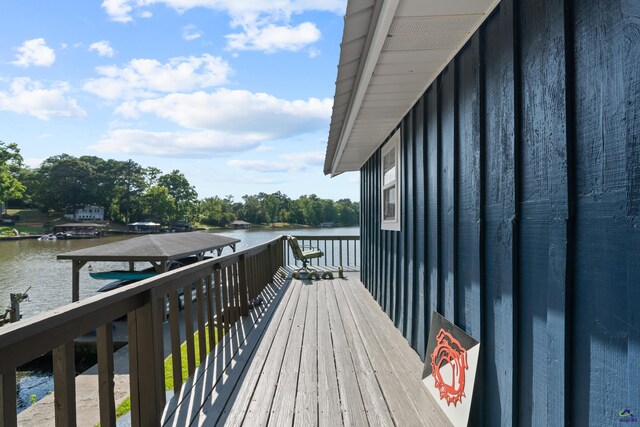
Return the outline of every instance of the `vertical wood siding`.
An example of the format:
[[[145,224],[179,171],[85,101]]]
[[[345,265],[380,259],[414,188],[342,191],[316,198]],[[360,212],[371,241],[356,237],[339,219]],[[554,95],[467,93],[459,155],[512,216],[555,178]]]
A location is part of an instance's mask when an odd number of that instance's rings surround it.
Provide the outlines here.
[[[619,422],[619,411],[629,408],[637,414],[640,410],[640,7],[636,0],[575,2],[568,0],[504,0],[399,124],[402,134],[401,232],[380,231],[380,150],[362,167],[362,280],[423,359],[432,311],[437,310],[481,342],[482,354],[472,419],[478,425],[608,425]]]

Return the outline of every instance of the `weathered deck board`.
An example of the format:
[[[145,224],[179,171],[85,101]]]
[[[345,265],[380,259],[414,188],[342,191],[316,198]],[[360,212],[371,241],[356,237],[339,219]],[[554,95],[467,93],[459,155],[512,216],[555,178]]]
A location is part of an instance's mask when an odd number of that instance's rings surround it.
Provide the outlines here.
[[[297,390],[295,398],[295,410],[294,425],[305,426],[318,426],[318,325],[317,321],[318,303],[317,297],[318,286],[307,286],[309,294],[308,297],[306,317],[304,327],[304,334],[300,358],[300,365]]]
[[[280,368],[280,373],[276,385],[274,398],[271,408],[271,415],[267,410],[268,422],[274,425],[292,425],[293,423],[298,383],[298,377],[300,372],[301,354],[303,342],[306,317],[308,306],[308,299],[310,286],[302,284],[301,293],[286,348],[283,362]]]
[[[192,422],[192,425],[213,425],[221,419],[229,419],[229,412],[224,410],[230,402],[235,402],[238,408],[247,406],[251,398],[251,393],[260,374],[247,377],[249,361],[255,361],[254,367],[261,367],[264,362],[264,357],[256,356],[258,344],[273,339],[277,328],[273,328],[269,331],[265,332],[269,324],[279,325],[289,300],[292,295],[285,287],[279,296],[280,305],[271,308],[271,318],[269,319],[269,310],[260,325],[255,331],[256,333],[247,341],[251,344],[244,349],[243,353],[232,362],[231,370],[226,371],[224,377],[219,381]],[[238,397],[239,391],[244,390],[237,384],[241,384],[248,391]],[[237,412],[240,416],[237,423],[241,424],[244,416],[242,412]]]
[[[421,383],[423,364],[417,353],[410,348],[406,340],[388,317],[376,316],[371,316],[379,307],[363,286],[357,280],[349,280],[348,284],[341,286],[347,300],[353,311],[356,323],[362,325],[360,331],[366,331],[369,327],[372,334],[371,339],[363,339],[368,349],[375,348],[375,341],[379,343],[381,352],[389,363],[401,387],[399,390],[396,385],[391,385],[391,391],[385,390],[385,396],[389,399],[402,389],[405,393],[398,403],[403,413],[410,407],[415,410],[421,425],[425,425],[437,427],[451,425],[437,408],[436,403]],[[374,363],[378,371],[384,364],[384,358],[381,365]],[[407,381],[408,378],[415,378],[415,381]]]
[[[346,426],[358,425],[367,425],[367,419],[358,382],[356,376],[355,369],[348,346],[347,339],[340,315],[338,311],[334,290],[332,286],[326,286],[327,292],[327,303],[329,314],[329,318],[334,346],[334,355],[339,388],[340,392],[340,400],[343,419]]]
[[[336,368],[333,354],[334,348],[329,321],[326,286],[318,286],[318,394],[318,404],[319,426],[334,426],[343,425],[342,416],[340,409],[340,397],[337,380]]]
[[[166,417],[165,425],[271,425],[275,426],[308,425],[330,426],[341,425],[425,425],[441,426],[448,424],[421,383],[422,362],[361,283],[353,279],[311,281],[294,280],[279,292],[254,319],[242,318],[232,329],[233,333],[214,358],[210,356],[196,371],[199,376],[186,382],[179,396],[170,402],[172,414]]]
[[[188,424],[200,409],[198,402],[204,402],[207,394],[211,393],[211,386],[217,383],[223,375],[229,375],[229,366],[241,358],[240,353],[248,351],[249,344],[245,342],[254,327],[259,331],[264,325],[268,319],[268,313],[261,319],[262,312],[270,307],[277,304],[283,293],[276,294],[274,289],[269,287],[262,293],[265,303],[251,312],[249,316],[243,317],[240,322],[236,323],[217,345],[215,350],[209,355],[204,363],[197,367],[195,374],[186,381],[179,394],[175,395],[166,405],[163,416],[163,424],[179,426]],[[176,414],[176,409],[181,405],[181,410]],[[244,347],[238,344],[244,342]],[[185,405],[186,400],[190,403]],[[263,323],[258,323],[259,319]]]
[[[328,281],[324,284],[334,289],[336,300],[347,336],[348,345],[356,370],[356,374],[366,412],[367,419],[371,425],[391,425],[393,424],[387,403],[378,382],[374,368],[370,361],[356,323],[348,306],[344,298],[341,287],[333,281]],[[395,424],[399,425],[408,425],[411,419],[405,419]]]

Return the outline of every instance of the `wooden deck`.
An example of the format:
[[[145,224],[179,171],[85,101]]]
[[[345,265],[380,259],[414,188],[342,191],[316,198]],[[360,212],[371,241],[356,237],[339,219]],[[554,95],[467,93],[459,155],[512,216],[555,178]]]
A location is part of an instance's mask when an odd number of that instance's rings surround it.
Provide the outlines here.
[[[182,388],[181,392],[168,402],[163,415],[163,425],[179,426],[190,425],[322,425],[354,425],[449,426],[420,381],[423,363],[357,278],[357,274],[349,273],[346,279],[311,281],[292,280],[266,288],[263,294],[266,303],[237,323]]]

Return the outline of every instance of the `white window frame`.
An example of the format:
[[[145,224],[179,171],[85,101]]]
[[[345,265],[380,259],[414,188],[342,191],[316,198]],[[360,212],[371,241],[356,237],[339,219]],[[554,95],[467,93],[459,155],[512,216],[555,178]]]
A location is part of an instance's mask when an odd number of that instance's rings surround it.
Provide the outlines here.
[[[381,179],[380,183],[381,187],[380,193],[381,209],[381,230],[401,231],[401,224],[400,220],[401,214],[401,191],[402,187],[401,178],[401,157],[400,153],[401,147],[401,133],[398,129],[381,149],[381,158],[380,163]],[[384,194],[385,190],[394,186],[396,187],[395,196],[395,219],[385,219],[385,213]],[[384,178],[384,157],[395,148],[395,177],[393,181],[389,182],[385,185]]]

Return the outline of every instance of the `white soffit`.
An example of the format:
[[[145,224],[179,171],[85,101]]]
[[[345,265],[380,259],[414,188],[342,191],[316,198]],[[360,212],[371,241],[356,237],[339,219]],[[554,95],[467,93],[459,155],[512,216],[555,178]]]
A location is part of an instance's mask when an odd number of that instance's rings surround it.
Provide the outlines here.
[[[493,0],[348,0],[334,104],[325,163],[325,173],[335,175],[347,171],[358,170],[389,135],[428,87],[479,27],[500,1]]]

